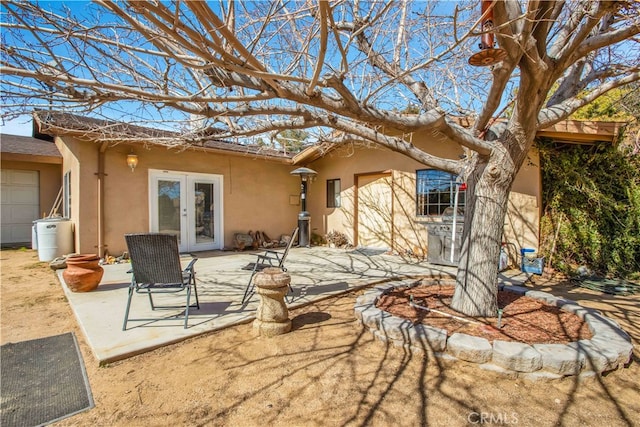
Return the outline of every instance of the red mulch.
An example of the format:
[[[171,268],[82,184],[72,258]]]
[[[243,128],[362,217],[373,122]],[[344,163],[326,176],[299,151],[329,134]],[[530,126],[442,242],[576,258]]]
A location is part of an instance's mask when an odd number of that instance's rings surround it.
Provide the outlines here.
[[[486,338],[491,342],[495,340],[514,341],[530,344],[539,343],[553,343],[564,344],[582,339],[589,339],[593,336],[587,324],[574,314],[565,312],[544,302],[508,291],[498,291],[498,307],[503,310],[500,329],[497,328],[497,318],[469,317],[452,309],[450,306],[454,290],[454,285],[433,284],[433,285],[423,283],[414,287],[400,287],[379,298],[377,307],[396,316],[410,320],[414,323],[421,323],[447,330],[448,337],[455,332]],[[430,311],[412,307],[409,304],[411,294],[415,304],[470,320],[477,323],[470,323]]]

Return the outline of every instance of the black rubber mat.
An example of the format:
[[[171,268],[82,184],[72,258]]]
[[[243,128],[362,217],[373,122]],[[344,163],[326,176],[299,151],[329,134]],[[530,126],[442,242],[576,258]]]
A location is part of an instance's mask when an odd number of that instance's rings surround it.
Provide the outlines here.
[[[75,336],[71,332],[61,335],[16,343],[8,343],[0,347],[0,410],[2,427],[25,426],[36,426],[50,423],[70,416],[94,406],[90,388],[83,362]]]

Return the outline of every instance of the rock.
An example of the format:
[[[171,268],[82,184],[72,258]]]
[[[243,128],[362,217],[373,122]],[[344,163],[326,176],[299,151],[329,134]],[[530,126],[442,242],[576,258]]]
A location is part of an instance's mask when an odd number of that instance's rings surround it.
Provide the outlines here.
[[[546,292],[538,291],[531,291],[526,292],[525,296],[538,300],[543,301],[549,305],[558,306],[560,298],[554,296]]]
[[[533,346],[542,358],[542,369],[560,375],[576,375],[583,369],[585,362],[585,357],[584,353],[580,352],[575,348],[560,344],[534,344]]]
[[[484,363],[491,360],[493,348],[489,341],[483,338],[459,333],[455,333],[447,340],[447,351],[454,356],[463,360],[476,363]]]
[[[561,379],[563,376],[555,373],[544,371],[535,371],[537,372],[526,373],[522,373],[517,377],[531,381],[535,382],[540,381],[549,381]]]
[[[504,290],[507,291],[512,292],[518,295],[525,295],[528,291],[529,293],[530,289],[526,287],[522,286],[512,285],[506,285],[508,286],[504,286]]]
[[[632,345],[623,341],[619,341],[600,338],[596,336],[591,340],[583,340],[567,344],[572,348],[584,354],[585,358],[585,367],[590,369],[598,373],[616,369],[626,364],[630,361],[633,349]]]
[[[389,316],[387,317],[383,317],[382,321],[380,325],[380,332],[389,338],[393,340],[397,340],[403,343],[406,341],[405,337],[409,334],[408,329],[412,326],[412,322],[406,319],[395,317]]]
[[[51,261],[49,265],[49,267],[53,270],[63,269],[67,268],[66,261],[66,256],[62,256],[64,257],[58,257]]]
[[[357,298],[356,306],[364,305],[369,304],[375,305],[376,301],[379,296],[379,292],[366,291],[363,295],[362,295]]]
[[[542,356],[532,346],[524,343],[496,340],[493,344],[493,349],[492,362],[495,364],[504,368],[520,372],[531,372],[539,370],[542,366]]]
[[[502,377],[512,379],[517,379],[518,374],[512,370],[504,368],[495,364],[491,363],[478,364],[479,368],[488,371],[495,373]]]
[[[254,242],[254,240],[250,234],[240,233],[236,233],[235,232],[233,241],[234,243],[234,249],[241,251],[245,249],[245,247],[252,247]]]
[[[594,371],[598,373],[614,369],[618,367],[617,361],[619,356],[617,352],[606,348],[602,348],[596,345],[590,340],[580,340],[576,342],[569,343],[568,346],[583,354],[585,358],[585,369]]]
[[[417,324],[408,329],[407,333],[408,341],[412,347],[417,347],[427,352],[435,352],[442,351],[446,348],[447,336],[446,330],[433,327],[421,324]]]
[[[378,329],[382,321],[383,312],[380,310],[372,306],[369,306],[361,312],[361,319],[362,323],[371,329]]]
[[[380,292],[385,293],[385,291],[392,290],[398,287],[402,286],[402,284],[397,282],[391,282],[389,283],[385,283],[377,284],[370,290],[373,292],[378,292],[380,295]]]
[[[576,270],[576,274],[582,278],[591,276],[593,273],[594,272],[587,267],[588,266],[580,265]]]

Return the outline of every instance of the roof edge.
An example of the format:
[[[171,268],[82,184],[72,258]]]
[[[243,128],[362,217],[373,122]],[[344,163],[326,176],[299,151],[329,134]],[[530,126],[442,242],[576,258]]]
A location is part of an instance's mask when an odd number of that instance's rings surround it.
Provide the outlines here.
[[[90,118],[69,113],[55,112],[40,110],[33,113],[34,122],[39,133],[60,137],[69,136],[82,140],[99,143],[106,142],[115,145],[122,144],[141,145],[139,144],[149,145],[171,149],[198,150],[249,157],[262,158],[287,162],[291,162],[292,155],[276,150],[253,145],[246,145],[212,138],[201,145],[191,144],[185,144],[180,139],[180,134],[175,132],[143,127],[122,122]]]

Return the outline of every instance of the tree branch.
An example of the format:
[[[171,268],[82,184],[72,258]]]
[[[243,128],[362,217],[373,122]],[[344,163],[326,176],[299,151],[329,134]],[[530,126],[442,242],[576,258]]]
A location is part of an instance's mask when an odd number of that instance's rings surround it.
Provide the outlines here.
[[[567,61],[571,63],[595,51],[604,47],[613,45],[617,43],[631,38],[636,35],[640,34],[640,17],[635,25],[627,27],[619,28],[619,29],[590,37],[583,42],[572,54],[568,56]]]
[[[363,141],[375,143],[391,150],[405,155],[423,164],[456,174],[460,174],[464,168],[464,162],[457,160],[446,159],[435,156],[417,148],[412,144],[401,138],[389,136],[374,129],[367,127],[363,127],[355,123],[348,122],[336,117],[335,121],[331,120],[325,123],[325,125],[331,124],[334,129],[341,130],[351,135],[355,135],[361,137]]]
[[[588,15],[588,11],[580,6],[583,4],[587,5],[587,2],[580,2],[574,11],[570,13],[568,19],[565,19],[548,53],[549,57],[556,59],[561,56],[561,52],[569,43],[571,38],[575,33],[577,28],[582,21],[585,15]]]
[[[560,68],[566,68],[578,58],[584,56],[584,54],[578,55],[575,53],[583,43],[592,33],[602,18],[615,6],[615,2],[600,1],[591,4],[591,9],[587,11],[583,14],[579,11],[573,13],[580,16],[580,24],[576,31],[569,34],[562,34],[563,45],[556,48],[555,43],[551,55]]]
[[[311,97],[314,93],[314,88],[318,81],[322,69],[327,48],[328,30],[328,16],[330,13],[328,1],[324,0],[321,0],[319,4],[320,14],[319,22],[320,26],[320,46],[317,60],[315,68],[307,89],[305,93]]]
[[[568,117],[574,112],[580,108],[592,102],[599,97],[603,95],[611,90],[636,81],[640,80],[640,72],[635,72],[620,78],[604,83],[588,93],[580,96],[575,96],[567,99],[562,102],[546,108],[542,109],[538,115],[538,121],[537,128],[542,129],[550,126]]]
[[[547,54],[547,40],[549,32],[553,25],[553,19],[552,17],[555,11],[557,1],[550,0],[540,1],[540,7],[535,12],[534,27],[532,31],[532,35],[536,43],[537,52],[539,57],[546,58]]]

